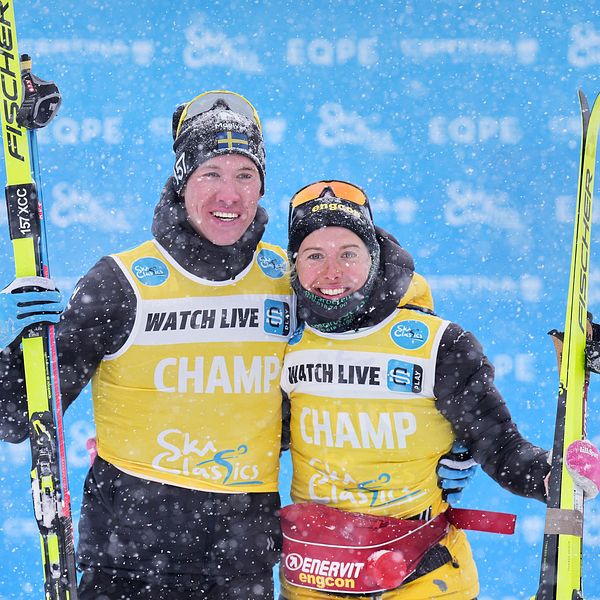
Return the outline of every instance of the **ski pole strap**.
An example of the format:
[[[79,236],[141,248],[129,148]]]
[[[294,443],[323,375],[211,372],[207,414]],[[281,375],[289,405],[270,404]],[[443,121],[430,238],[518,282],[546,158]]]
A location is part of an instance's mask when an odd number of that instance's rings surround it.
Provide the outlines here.
[[[21,55],[23,94],[23,101],[17,112],[17,123],[27,129],[35,129],[45,127],[55,116],[62,101],[59,89],[53,81],[45,81],[31,73],[31,58],[27,55]]]
[[[546,517],[544,534],[556,534],[569,535],[583,537],[583,514],[578,510],[554,508],[547,508],[546,513]]]
[[[510,535],[514,534],[516,522],[516,515],[508,513],[457,508],[449,507],[445,513],[447,520],[458,529],[464,529],[492,533]]]

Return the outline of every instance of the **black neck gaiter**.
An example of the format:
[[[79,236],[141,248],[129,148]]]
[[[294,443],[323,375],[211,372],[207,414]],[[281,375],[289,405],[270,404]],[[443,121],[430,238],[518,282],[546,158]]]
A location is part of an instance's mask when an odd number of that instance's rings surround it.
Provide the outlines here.
[[[410,285],[414,271],[414,263],[411,256],[403,249],[393,237],[377,226],[376,234],[380,252],[376,267],[374,260],[366,283],[361,289],[347,297],[334,301],[321,298],[303,288],[299,283],[297,277],[293,278],[292,286],[297,296],[298,318],[317,330],[328,333],[342,333],[376,325],[393,313]]]
[[[292,286],[297,298],[298,317],[319,331],[328,332],[338,332],[347,330],[366,305],[374,286],[379,264],[379,252],[377,256],[372,258],[371,267],[365,283],[360,289],[349,295],[338,299],[331,299],[323,298],[304,288],[300,284],[297,277],[293,277]]]

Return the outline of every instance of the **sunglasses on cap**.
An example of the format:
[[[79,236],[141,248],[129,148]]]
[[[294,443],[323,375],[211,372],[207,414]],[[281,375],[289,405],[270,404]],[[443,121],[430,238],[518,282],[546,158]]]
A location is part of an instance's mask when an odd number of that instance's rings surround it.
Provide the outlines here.
[[[202,93],[186,104],[180,116],[176,131],[175,137],[177,137],[184,122],[187,120],[212,109],[220,101],[224,103],[231,111],[241,114],[254,122],[262,134],[262,129],[259,117],[257,112],[253,105],[244,97],[236,93],[223,90],[215,90]]]
[[[346,182],[338,180],[323,180],[306,186],[297,192],[292,198],[290,205],[288,219],[288,223],[291,228],[292,216],[294,209],[306,203],[323,197],[328,190],[334,197],[360,206],[367,209],[370,219],[373,220],[371,209],[366,195],[364,191],[356,185]]]

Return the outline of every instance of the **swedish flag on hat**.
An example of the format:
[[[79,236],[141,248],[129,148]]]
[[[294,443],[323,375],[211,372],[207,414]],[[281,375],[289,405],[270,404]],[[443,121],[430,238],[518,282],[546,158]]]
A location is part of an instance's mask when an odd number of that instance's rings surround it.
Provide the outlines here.
[[[219,155],[234,153],[246,156],[253,161],[257,168],[261,179],[261,194],[264,194],[264,183],[266,167],[264,142],[259,118],[254,108],[244,97],[232,92],[218,90],[204,93],[185,104],[178,106],[173,115],[173,147],[176,157],[173,173],[177,192],[181,194],[189,177],[194,170],[209,159]]]

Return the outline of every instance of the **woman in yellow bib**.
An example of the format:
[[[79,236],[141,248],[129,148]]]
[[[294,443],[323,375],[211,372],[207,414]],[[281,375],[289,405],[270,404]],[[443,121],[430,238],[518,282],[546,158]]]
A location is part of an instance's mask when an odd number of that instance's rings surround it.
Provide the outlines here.
[[[458,442],[464,445],[489,476],[514,493],[544,501],[548,452],[523,439],[493,381],[493,369],[476,338],[458,325],[435,315],[427,282],[415,272],[412,257],[388,234],[374,226],[368,199],[360,188],[342,181],[321,181],[299,190],[290,203],[288,254],[301,325],[289,342],[282,372],[282,387],[289,401],[294,505],[283,510],[282,600],[304,600],[326,598],[376,598],[406,600],[433,598],[470,600],[480,592],[476,567],[465,535],[453,519],[436,474],[438,462]]]

